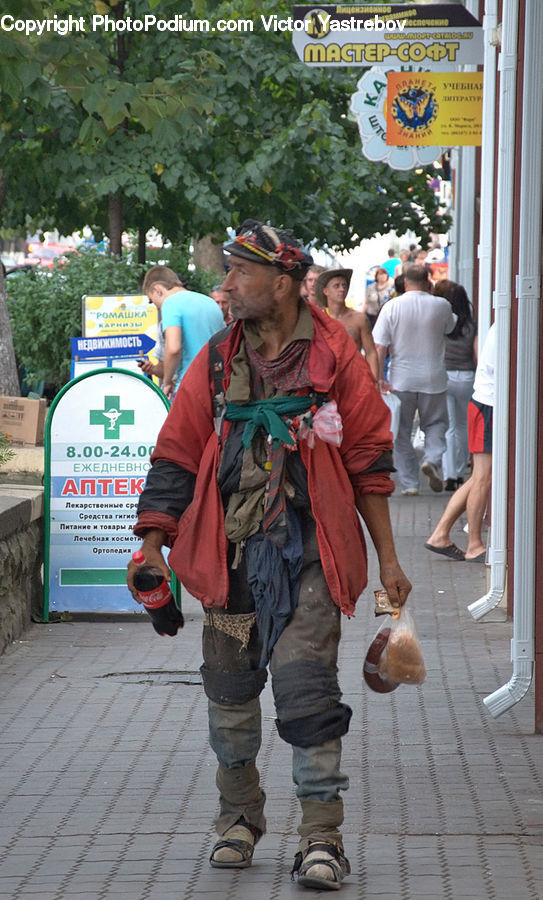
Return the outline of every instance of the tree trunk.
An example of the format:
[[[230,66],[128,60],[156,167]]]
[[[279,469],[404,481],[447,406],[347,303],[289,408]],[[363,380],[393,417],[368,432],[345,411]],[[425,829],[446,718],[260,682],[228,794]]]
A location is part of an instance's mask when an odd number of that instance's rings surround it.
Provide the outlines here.
[[[19,383],[10,322],[5,295],[3,274],[0,270],[0,395],[11,396],[20,396],[20,387]]]
[[[0,395],[11,396],[20,396],[20,388],[12,337],[11,325],[6,302],[5,285],[2,266],[0,266]],[[0,170],[0,210],[3,205],[7,189],[2,170]]]
[[[118,193],[109,197],[109,230],[110,254],[120,257],[122,253],[123,210],[122,194]]]
[[[7,185],[5,180],[3,171],[0,169],[0,209],[2,208],[4,203],[7,191]]]
[[[140,226],[138,230],[138,263],[142,264],[146,264],[146,234],[147,232],[145,228]]]
[[[196,267],[202,269],[215,272],[220,276],[221,280],[224,276],[224,271],[223,267],[224,255],[222,244],[222,237],[218,235],[207,235],[203,236],[195,236],[194,241],[193,261]],[[213,238],[219,242],[214,244]]]

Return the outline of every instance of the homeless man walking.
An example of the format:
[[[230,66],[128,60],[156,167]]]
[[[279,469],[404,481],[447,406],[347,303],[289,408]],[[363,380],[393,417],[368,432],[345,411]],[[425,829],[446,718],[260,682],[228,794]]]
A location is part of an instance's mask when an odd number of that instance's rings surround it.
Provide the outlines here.
[[[264,801],[256,761],[261,741],[260,695],[270,670],[279,735],[292,746],[293,778],[301,807],[300,839],[293,870],[301,886],[336,890],[350,870],[342,845],[343,802],[339,794],[349,786],[341,767],[341,739],[348,731],[351,709],[341,702],[337,665],[341,613],[350,616],[367,580],[366,550],[357,508],[377,549],[382,583],[395,606],[403,606],[411,587],[397,560],[389,517],[388,496],[393,491],[389,415],[368,366],[342,325],[300,298],[300,285],[312,260],[290,233],[247,219],[227,248],[231,265],[224,284],[236,321],[211,339],[189,367],[159,436],[139,507],[135,533],[143,539],[142,549],[149,564],[169,572],[160,552],[163,545],[170,546],[169,564],[188,591],[202,602],[205,610],[202,677],[209,708],[209,740],[218,760],[219,814],[215,824],[219,836],[209,860],[213,867],[245,867],[251,864],[254,847],[265,830]],[[133,586],[134,563],[129,563],[128,584],[136,600],[140,600]]]

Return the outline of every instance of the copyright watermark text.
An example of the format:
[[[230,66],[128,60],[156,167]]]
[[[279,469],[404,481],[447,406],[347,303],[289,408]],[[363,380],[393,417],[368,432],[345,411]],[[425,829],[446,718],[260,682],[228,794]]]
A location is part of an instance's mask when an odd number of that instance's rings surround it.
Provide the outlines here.
[[[310,19],[298,20],[292,17],[282,18],[276,15],[260,16],[258,20],[237,18],[212,20],[206,19],[188,19],[179,14],[167,19],[160,18],[152,14],[147,14],[140,18],[128,16],[121,18],[96,13],[90,17],[68,15],[67,19],[57,16],[41,19],[21,19],[9,14],[5,14],[0,17],[0,31],[22,33],[28,36],[41,36],[48,33],[55,33],[62,36],[74,33],[89,33],[96,32],[113,33],[144,32],[207,33],[222,33],[241,34],[255,32],[255,26],[261,28],[266,32],[289,32],[299,31],[310,32],[316,25]],[[329,14],[318,13],[319,20],[318,24],[326,31],[365,30],[403,30],[406,21],[394,20],[382,21],[376,16],[363,22],[352,17],[348,20],[334,21]]]

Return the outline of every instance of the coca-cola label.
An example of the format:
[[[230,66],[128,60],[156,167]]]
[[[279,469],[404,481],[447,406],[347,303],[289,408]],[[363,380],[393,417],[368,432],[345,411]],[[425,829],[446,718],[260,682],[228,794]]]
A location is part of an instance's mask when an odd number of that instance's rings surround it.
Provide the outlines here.
[[[167,604],[172,596],[168,582],[164,579],[159,586],[149,591],[138,591],[145,607],[151,609],[157,609]]]

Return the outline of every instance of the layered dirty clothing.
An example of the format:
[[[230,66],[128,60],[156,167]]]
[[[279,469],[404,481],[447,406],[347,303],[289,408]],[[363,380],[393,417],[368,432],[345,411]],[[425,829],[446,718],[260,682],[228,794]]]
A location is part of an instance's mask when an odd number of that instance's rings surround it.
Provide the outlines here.
[[[341,611],[350,616],[366,583],[366,548],[355,504],[357,495],[392,492],[390,414],[375,387],[369,368],[343,327],[317,308],[300,305],[297,327],[278,361],[259,359],[260,338],[249,322],[238,322],[218,335],[203,349],[187,373],[157,441],[145,490],[141,496],[136,533],[143,536],[149,527],[165,530],[172,548],[168,562],[188,591],[202,601],[205,611],[202,676],[209,703],[210,741],[219,761],[217,779],[220,795],[219,835],[242,817],[264,832],[264,795],[260,787],[256,759],[260,743],[260,696],[270,667],[279,735],[293,746],[293,776],[302,808],[301,838],[337,840],[344,812],[339,792],[347,787],[347,778],[340,772],[341,738],[347,731],[352,710],[342,702],[336,674]],[[331,444],[315,435],[318,412],[334,400],[341,417],[342,437]]]
[[[390,477],[392,441],[389,410],[376,388],[369,367],[344,328],[320,309],[303,305],[300,316],[307,323],[308,313],[313,330],[309,349],[309,377],[313,391],[335,401],[342,419],[343,439],[339,448],[316,438],[312,448],[302,439],[297,448],[303,468],[312,515],[316,521],[318,545],[326,581],[333,600],[346,615],[351,615],[367,580],[366,548],[355,505],[356,496],[371,493],[390,495],[395,487]],[[226,535],[224,503],[217,477],[223,455],[228,453],[229,436],[233,423],[216,416],[214,383],[208,343],[197,356],[186,375],[160,433],[151,459],[152,465],[139,505],[135,533],[142,537],[150,527],[165,530],[171,550],[168,562],[188,591],[208,608],[227,606],[229,592],[228,539]],[[235,377],[244,367],[238,358],[243,336],[243,323],[237,322],[216,336],[214,367],[220,365],[224,397],[240,404],[251,399],[250,386]]]

